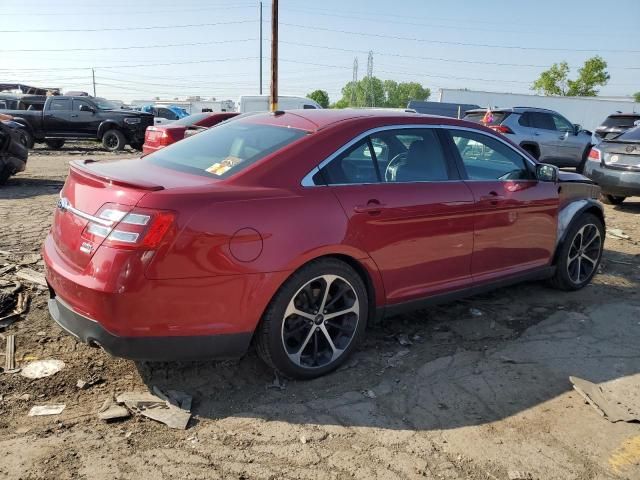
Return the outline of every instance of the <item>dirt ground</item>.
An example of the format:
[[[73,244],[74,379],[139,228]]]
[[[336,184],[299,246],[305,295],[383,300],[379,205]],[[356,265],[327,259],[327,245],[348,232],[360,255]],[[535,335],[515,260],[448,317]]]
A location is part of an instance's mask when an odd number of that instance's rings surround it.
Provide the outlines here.
[[[30,380],[17,373],[0,373],[0,479],[326,479],[358,478],[365,479],[427,478],[432,479],[640,479],[640,423],[609,422],[572,390],[569,375],[638,395],[640,391],[640,198],[634,198],[617,207],[606,207],[607,227],[622,229],[631,239],[607,238],[603,264],[592,285],[576,293],[557,292],[540,283],[525,284],[389,320],[368,332],[367,339],[346,366],[331,375],[309,382],[285,382],[282,388],[273,388],[274,376],[252,352],[238,362],[166,364],[145,364],[118,359],[79,343],[50,321],[46,308],[47,292],[25,283],[32,300],[27,314],[0,333],[16,335],[16,361],[19,368],[36,359],[64,360],[66,367],[52,377]],[[0,191],[0,271],[6,263],[33,262],[48,228],[56,201],[71,159],[108,155],[92,145],[69,145],[57,153],[37,148],[30,156],[27,171],[14,177]],[[126,391],[142,391],[154,387],[182,390],[194,396],[193,415],[187,430],[175,430],[140,416],[105,424],[95,414],[107,397]],[[32,406],[63,403],[67,405],[61,415],[39,417],[26,416]],[[100,383],[83,390],[76,386],[78,380],[100,379]],[[26,266],[42,272],[41,262]],[[11,280],[13,273],[5,273],[0,280]]]

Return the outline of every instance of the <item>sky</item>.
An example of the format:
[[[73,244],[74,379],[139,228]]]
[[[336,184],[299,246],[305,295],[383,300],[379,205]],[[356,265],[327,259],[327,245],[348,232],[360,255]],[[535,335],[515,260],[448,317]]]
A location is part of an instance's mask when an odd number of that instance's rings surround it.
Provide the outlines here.
[[[358,79],[367,74],[368,51],[373,51],[373,75],[382,79],[418,82],[432,90],[432,99],[439,88],[463,88],[496,92],[531,93],[531,83],[552,63],[567,60],[573,78],[584,60],[596,54],[607,60],[611,81],[599,91],[602,96],[625,96],[640,90],[640,0],[618,0],[611,9],[603,0],[538,0],[534,1],[498,0],[327,0],[321,1],[279,0],[279,93],[302,96],[316,89],[326,89],[333,103],[341,97],[341,88],[352,79],[354,59],[358,59]],[[259,93],[259,9],[257,0],[75,0],[0,0],[0,82],[21,82],[32,85],[92,92],[92,67],[95,72],[97,96],[123,100],[183,97],[189,95],[237,100],[240,95]],[[269,92],[271,0],[263,1],[263,93]]]

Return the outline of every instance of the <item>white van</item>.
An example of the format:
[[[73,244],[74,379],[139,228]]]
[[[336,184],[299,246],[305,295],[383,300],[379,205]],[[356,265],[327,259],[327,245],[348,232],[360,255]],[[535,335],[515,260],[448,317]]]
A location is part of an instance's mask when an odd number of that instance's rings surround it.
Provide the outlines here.
[[[238,111],[241,113],[252,112],[265,112],[269,111],[269,107],[270,95],[243,95],[239,97],[238,106]],[[278,97],[278,109],[281,110],[306,109],[319,109],[323,108],[319,104],[312,100],[307,98],[295,96],[288,96],[282,95]]]

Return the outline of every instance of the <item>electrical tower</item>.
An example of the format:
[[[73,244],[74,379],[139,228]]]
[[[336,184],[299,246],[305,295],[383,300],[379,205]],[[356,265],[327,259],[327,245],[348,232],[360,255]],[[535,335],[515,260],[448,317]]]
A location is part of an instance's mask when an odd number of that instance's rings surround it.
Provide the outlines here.
[[[358,80],[358,57],[354,57],[353,68],[352,89],[351,93],[350,106],[357,106],[356,103],[357,98],[356,97],[356,88]]]
[[[367,70],[368,84],[368,102],[370,107],[375,107],[375,101],[372,81],[373,75],[373,51],[369,51],[368,58]]]

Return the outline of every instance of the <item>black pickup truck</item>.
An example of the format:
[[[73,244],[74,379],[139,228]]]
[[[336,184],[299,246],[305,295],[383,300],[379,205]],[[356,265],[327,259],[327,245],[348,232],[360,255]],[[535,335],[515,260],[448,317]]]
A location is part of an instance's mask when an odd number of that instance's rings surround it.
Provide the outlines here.
[[[102,142],[105,148],[112,151],[121,150],[128,144],[135,149],[141,149],[143,143],[146,128],[154,123],[153,114],[121,109],[102,98],[83,96],[29,96],[16,97],[13,101],[4,96],[0,105],[5,106],[0,112],[12,116],[14,121],[23,125],[26,133],[26,144],[30,149],[35,142],[44,142],[51,148],[62,148],[66,139],[94,139]]]

